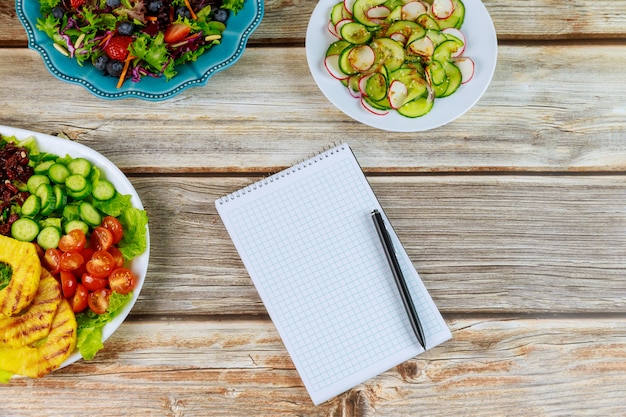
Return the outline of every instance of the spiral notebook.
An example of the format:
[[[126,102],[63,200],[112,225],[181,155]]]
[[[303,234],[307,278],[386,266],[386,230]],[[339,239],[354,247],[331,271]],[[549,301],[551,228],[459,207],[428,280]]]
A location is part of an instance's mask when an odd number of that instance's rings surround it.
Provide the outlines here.
[[[388,225],[388,220],[349,146],[342,144],[217,200],[216,208],[314,404],[319,404],[423,352],[415,337],[371,216],[372,210],[379,209]],[[393,229],[389,228],[399,261],[423,326],[427,350],[451,338],[451,333],[423,284]]]

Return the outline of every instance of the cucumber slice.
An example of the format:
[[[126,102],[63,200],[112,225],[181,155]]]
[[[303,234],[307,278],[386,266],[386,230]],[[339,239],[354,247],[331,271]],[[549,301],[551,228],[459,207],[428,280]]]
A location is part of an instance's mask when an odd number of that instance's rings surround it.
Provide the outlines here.
[[[461,0],[452,0],[454,10],[450,16],[444,19],[436,19],[438,26],[442,29],[453,27],[459,29],[463,25],[465,14],[465,6]]]
[[[34,220],[25,217],[21,217],[12,224],[11,229],[11,236],[17,240],[29,242],[34,240],[37,236],[40,229],[38,224]]]
[[[350,22],[343,25],[340,30],[340,34],[342,38],[352,44],[364,44],[371,40],[372,34],[365,25],[357,22]]]
[[[45,175],[39,174],[34,174],[28,179],[27,184],[28,192],[31,194],[35,194],[38,187],[42,184],[48,184],[50,183],[50,179]]]
[[[420,117],[428,113],[432,109],[434,102],[431,98],[427,97],[420,97],[401,106],[397,111],[405,117],[414,118]]]
[[[379,101],[385,98],[387,94],[387,81],[384,75],[380,73],[375,73],[368,77],[365,83],[365,94],[375,101]]]
[[[80,229],[84,234],[88,234],[89,230],[89,225],[81,220],[73,220],[66,223],[64,229],[65,234],[67,234],[71,231],[75,229]]]
[[[56,206],[56,198],[51,186],[45,183],[40,185],[37,189],[35,194],[40,198],[41,202],[41,208],[40,212],[42,216],[47,216],[51,214],[55,210]]]
[[[326,53],[326,57],[333,55],[338,55],[345,49],[351,45],[348,41],[344,40],[338,40],[330,45]]]
[[[375,53],[376,57],[376,63],[378,66],[385,65],[388,71],[393,71],[401,67],[404,63],[406,57],[403,45],[400,43],[389,38],[380,38],[375,40],[370,44]]]
[[[454,93],[460,86],[462,82],[462,76],[461,72],[458,67],[454,64],[450,62],[443,63],[443,67],[446,73],[448,80],[448,85],[445,92],[439,97],[446,97]]]
[[[79,214],[82,221],[93,227],[99,226],[102,221],[102,217],[99,211],[88,202],[81,202],[78,208]]]
[[[49,178],[55,183],[60,184],[64,184],[66,179],[71,174],[68,168],[64,165],[60,163],[55,163],[49,168],[48,173]]]
[[[350,12],[346,10],[344,6],[344,2],[342,1],[335,4],[331,10],[330,19],[333,25],[336,25],[339,21],[351,18]]]
[[[353,17],[357,22],[361,23],[366,26],[371,27],[378,27],[380,23],[376,20],[373,20],[368,17],[368,11],[374,7],[382,5],[387,0],[355,0],[353,7]]]
[[[53,226],[46,226],[38,233],[37,238],[37,243],[45,250],[57,247],[61,236],[59,229]]]
[[[76,175],[80,175],[86,178],[90,175],[92,168],[92,164],[87,159],[83,158],[75,158],[70,161],[67,165],[67,167],[71,174]]]
[[[101,178],[94,186],[92,192],[92,196],[98,200],[105,201],[110,199],[114,197],[115,193],[115,188],[113,184],[107,180]]]
[[[52,189],[56,199],[54,211],[56,212],[60,212],[64,208],[67,203],[67,196],[65,190],[60,185],[56,184],[52,187]]]
[[[47,160],[49,161],[44,161],[38,164],[34,167],[34,173],[37,174],[47,175],[49,168],[56,162],[52,160]]]
[[[23,202],[21,210],[21,216],[24,217],[34,218],[39,214],[41,207],[41,199],[36,195],[32,194]]]

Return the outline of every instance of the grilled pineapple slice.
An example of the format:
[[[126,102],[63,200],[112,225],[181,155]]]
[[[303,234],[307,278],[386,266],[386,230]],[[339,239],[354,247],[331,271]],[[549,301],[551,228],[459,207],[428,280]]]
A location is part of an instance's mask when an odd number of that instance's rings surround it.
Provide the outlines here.
[[[20,315],[4,318],[0,318],[0,347],[19,347],[31,344],[38,340],[48,336],[52,323],[62,298],[61,288],[58,282],[45,268],[41,268],[41,277],[39,287],[33,302],[30,306],[27,311]]]
[[[67,300],[63,299],[60,304],[52,322],[50,332],[47,337],[29,345],[17,348],[11,347],[0,347],[0,369],[16,374],[36,378],[42,377],[60,366],[74,350],[76,342],[77,323],[73,312]]]
[[[5,316],[11,316],[19,313],[31,304],[39,285],[41,270],[41,264],[34,245],[28,242],[23,242],[1,235],[0,236],[0,261],[9,265],[12,270],[11,282],[4,289],[0,290],[0,317]]]

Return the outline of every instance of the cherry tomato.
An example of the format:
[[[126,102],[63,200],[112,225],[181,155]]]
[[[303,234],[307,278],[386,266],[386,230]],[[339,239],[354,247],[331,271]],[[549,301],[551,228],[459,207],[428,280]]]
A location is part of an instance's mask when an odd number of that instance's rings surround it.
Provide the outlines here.
[[[71,306],[74,313],[78,313],[83,311],[87,308],[88,304],[88,296],[89,292],[82,284],[78,283],[75,292],[73,296],[68,300]]]
[[[43,259],[43,264],[46,269],[53,275],[57,275],[60,271],[60,267],[61,251],[56,248],[50,248],[45,251]]]
[[[135,288],[136,282],[136,277],[130,269],[126,268],[118,268],[113,271],[109,277],[109,283],[111,290],[121,294],[127,294]]]
[[[88,303],[89,307],[93,312],[97,314],[101,314],[105,313],[108,307],[109,303],[109,298],[111,293],[110,289],[103,288],[99,290],[89,293],[88,298]]]
[[[104,250],[99,250],[93,253],[91,258],[86,264],[86,268],[87,272],[97,278],[105,278],[110,275],[113,270],[115,265],[115,261],[112,255],[108,251]]]
[[[113,244],[117,244],[121,240],[123,236],[123,227],[118,219],[112,216],[106,216],[102,221],[101,226],[111,231],[113,238]]]
[[[78,252],[66,252],[61,254],[60,261],[60,271],[74,271],[81,267],[84,263],[84,259],[82,255]]]
[[[69,298],[74,296],[78,283],[76,278],[72,272],[64,271],[60,271],[60,276],[62,291],[64,298]]]
[[[95,252],[96,252],[95,249],[94,249],[90,247],[83,248],[80,252],[83,257],[84,261],[86,262],[90,260]]]
[[[91,247],[97,250],[108,250],[113,243],[113,237],[112,232],[108,229],[102,226],[97,226],[92,232],[90,239]]]
[[[115,268],[120,268],[124,267],[125,261],[125,260],[122,253],[117,247],[113,246],[109,248],[108,252],[112,255],[115,262]]]
[[[86,244],[86,237],[84,233],[81,229],[74,229],[67,233],[66,235],[62,236],[58,244],[58,248],[63,252],[78,251],[82,250]]]
[[[85,287],[89,291],[94,291],[106,288],[109,283],[108,279],[104,278],[96,277],[87,272],[82,274],[81,278],[81,282]]]

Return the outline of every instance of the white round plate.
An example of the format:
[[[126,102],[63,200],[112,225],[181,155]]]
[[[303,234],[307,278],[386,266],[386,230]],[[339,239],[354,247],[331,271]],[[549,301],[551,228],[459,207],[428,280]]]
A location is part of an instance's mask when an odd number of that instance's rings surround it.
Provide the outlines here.
[[[111,161],[93,149],[76,142],[44,134],[0,125],[0,134],[4,136],[15,136],[19,140],[23,140],[31,136],[35,137],[40,151],[52,153],[59,156],[69,155],[74,158],[82,157],[87,159],[98,167],[104,177],[113,183],[117,191],[123,195],[131,195],[132,205],[136,208],[143,209],[142,203],[135,189],[120,169],[115,166]],[[115,332],[129,314],[138,297],[144,282],[148,266],[150,243],[148,230],[146,230],[146,250],[140,255],[136,257],[129,263],[129,267],[137,277],[136,287],[131,300],[115,318],[104,326],[102,338],[103,343]],[[83,358],[76,349],[60,367],[61,368],[71,364]]]
[[[371,113],[362,106],[359,99],[352,96],[342,84],[328,73],[323,63],[328,46],[337,39],[327,30],[331,8],[340,0],[321,0],[315,8],[310,19],[306,35],[306,54],[309,68],[316,83],[328,100],[347,115],[360,122],[378,129],[397,132],[415,132],[429,130],[447,124],[467,112],[481,97],[490,83],[495,70],[497,58],[497,40],[494,25],[487,10],[480,0],[462,0],[467,11],[461,31],[465,34],[467,46],[464,55],[470,57],[475,63],[475,76],[449,97],[436,99],[432,110],[424,116],[417,118],[407,118],[394,111],[382,116]]]

